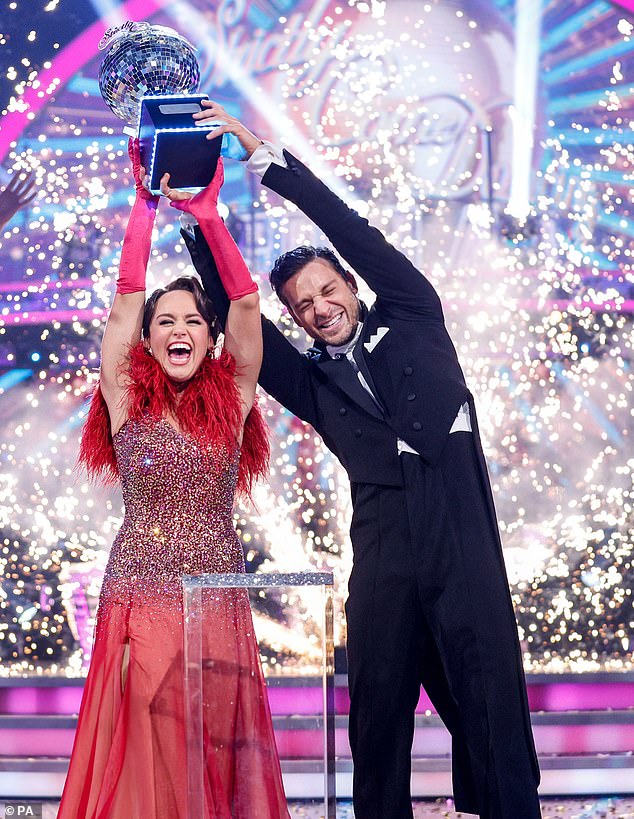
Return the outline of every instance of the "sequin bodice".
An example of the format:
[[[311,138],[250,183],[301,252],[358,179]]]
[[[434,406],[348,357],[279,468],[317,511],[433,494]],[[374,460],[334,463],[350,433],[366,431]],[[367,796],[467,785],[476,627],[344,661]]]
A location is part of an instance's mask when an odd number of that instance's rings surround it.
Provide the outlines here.
[[[243,571],[244,565],[241,545],[232,524],[232,507],[238,471],[239,449],[230,452],[223,446],[203,446],[190,435],[180,433],[166,420],[146,419],[142,421],[128,421],[115,437],[114,442],[125,507],[124,522],[114,541],[106,571],[106,580],[138,580],[161,584],[179,581],[182,574]]]

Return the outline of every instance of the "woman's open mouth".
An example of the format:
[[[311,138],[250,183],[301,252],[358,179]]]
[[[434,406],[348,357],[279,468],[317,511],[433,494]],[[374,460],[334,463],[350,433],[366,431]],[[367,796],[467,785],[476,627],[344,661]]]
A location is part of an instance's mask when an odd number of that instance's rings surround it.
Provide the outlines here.
[[[176,342],[169,345],[167,350],[169,361],[172,363],[180,365],[185,364],[191,359],[192,349],[188,343],[182,342]]]

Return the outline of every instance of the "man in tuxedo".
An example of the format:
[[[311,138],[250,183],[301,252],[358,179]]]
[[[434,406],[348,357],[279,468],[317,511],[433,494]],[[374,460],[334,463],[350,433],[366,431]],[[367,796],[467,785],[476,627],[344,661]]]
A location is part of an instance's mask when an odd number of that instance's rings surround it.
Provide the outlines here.
[[[539,771],[532,737],[519,644],[488,477],[479,438],[474,404],[444,323],[440,299],[430,282],[368,222],[347,206],[291,154],[262,142],[213,102],[197,118],[224,121],[216,133],[230,132],[240,140],[249,158],[247,167],[262,178],[262,184],[294,203],[323,231],[339,254],[377,295],[370,310],[358,299],[355,278],[329,249],[299,247],[276,260],[270,283],[297,323],[316,341],[313,348],[301,355],[271,322],[263,318],[264,358],[259,384],[279,402],[314,427],[345,468],[351,483],[353,564],[346,607],[350,700],[349,732],[354,764],[353,796],[356,819],[407,819],[412,816],[410,779],[415,710],[422,684],[452,736],[455,809],[491,819],[536,819],[541,816],[537,794]],[[212,256],[197,226],[182,232],[206,290],[223,321],[227,308]]]

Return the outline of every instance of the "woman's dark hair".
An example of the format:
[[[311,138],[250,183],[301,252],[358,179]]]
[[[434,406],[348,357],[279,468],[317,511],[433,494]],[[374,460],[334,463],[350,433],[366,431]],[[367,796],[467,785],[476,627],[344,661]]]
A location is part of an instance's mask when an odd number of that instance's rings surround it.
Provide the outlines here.
[[[334,252],[328,248],[307,245],[298,247],[285,253],[277,259],[270,273],[269,279],[272,288],[278,297],[284,302],[281,291],[285,283],[310,262],[320,259],[329,263],[346,281],[350,281],[350,275],[343,267]]]
[[[188,292],[193,295],[197,309],[207,324],[211,336],[214,342],[217,340],[220,330],[213,305],[196,278],[188,276],[182,276],[169,283],[166,287],[157,289],[150,295],[145,304],[142,326],[143,337],[148,339],[151,324],[159,298],[167,293],[180,290]]]

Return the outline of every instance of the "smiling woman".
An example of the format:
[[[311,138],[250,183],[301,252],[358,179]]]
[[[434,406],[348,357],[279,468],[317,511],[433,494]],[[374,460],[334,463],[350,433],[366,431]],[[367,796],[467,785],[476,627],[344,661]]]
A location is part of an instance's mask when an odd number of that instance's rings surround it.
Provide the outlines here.
[[[101,592],[92,660],[84,692],[69,770],[58,818],[107,816],[111,819],[164,819],[191,815],[187,802],[187,742],[185,724],[182,587],[182,574],[244,571],[243,551],[231,521],[235,491],[249,491],[253,480],[267,471],[268,445],[264,424],[253,399],[263,351],[257,288],[217,212],[217,197],[224,178],[221,162],[208,189],[178,205],[194,214],[219,259],[219,271],[231,300],[223,349],[217,354],[214,310],[197,281],[183,276],[145,299],[145,275],[158,199],[143,188],[137,142],[129,143],[137,196],[125,234],[116,292],[102,344],[100,385],[94,396],[82,438],[80,461],[94,474],[121,480],[126,515],[112,547]],[[213,599],[202,601],[208,627],[203,638],[204,657],[213,659],[203,675],[206,816],[281,819],[288,816],[265,688],[246,590],[237,590],[222,608]]]
[[[156,290],[145,304],[143,322],[144,348],[153,355],[170,378],[178,382],[184,382],[190,379],[197,370],[206,355],[210,354],[218,334],[214,321],[215,317],[210,303],[196,280],[182,276],[163,289]]]

